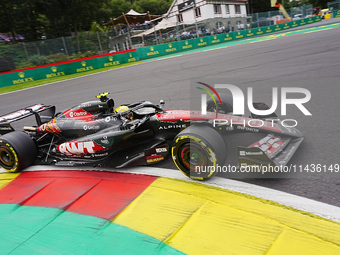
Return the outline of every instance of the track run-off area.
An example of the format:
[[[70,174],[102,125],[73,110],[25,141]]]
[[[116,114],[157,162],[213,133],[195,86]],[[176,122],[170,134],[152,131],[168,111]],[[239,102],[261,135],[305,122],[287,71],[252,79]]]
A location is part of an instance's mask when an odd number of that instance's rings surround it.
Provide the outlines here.
[[[41,254],[45,253],[66,254],[105,254],[112,252],[123,254],[296,254],[340,254],[339,216],[340,175],[307,175],[303,178],[252,179],[228,180],[228,173],[220,173],[209,182],[199,183],[190,181],[181,175],[170,159],[157,167],[126,169],[119,172],[95,171],[104,169],[81,169],[93,171],[76,171],[38,166],[34,166],[20,174],[0,174],[0,216],[2,237],[0,247],[5,247],[4,254]],[[190,109],[190,81],[222,81],[236,85],[245,91],[248,86],[261,93],[256,94],[256,100],[271,104],[271,87],[303,87],[311,92],[312,98],[306,106],[314,115],[309,117],[291,108],[288,116],[299,121],[298,128],[305,136],[305,140],[290,163],[297,165],[322,164],[339,164],[339,137],[337,129],[340,123],[338,109],[340,53],[340,28],[338,23],[331,24],[321,23],[314,27],[236,42],[232,45],[223,45],[198,52],[187,52],[183,55],[148,61],[140,64],[7,94],[0,95],[0,115],[36,103],[54,104],[59,111],[93,98],[100,92],[109,91],[117,104],[145,100],[156,102],[163,98],[166,102],[165,109]],[[231,164],[237,164],[235,148],[231,145],[228,149]],[[245,136],[232,138],[230,143],[248,140]]]

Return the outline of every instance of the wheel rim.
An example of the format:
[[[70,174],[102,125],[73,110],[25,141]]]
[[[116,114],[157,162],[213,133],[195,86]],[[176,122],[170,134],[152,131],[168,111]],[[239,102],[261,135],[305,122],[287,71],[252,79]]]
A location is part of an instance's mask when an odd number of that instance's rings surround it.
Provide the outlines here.
[[[200,167],[207,165],[208,159],[208,158],[204,150],[194,143],[185,143],[180,147],[179,152],[180,156],[179,158],[180,162],[184,167],[190,171],[190,170],[195,171]]]
[[[3,168],[10,169],[14,166],[15,162],[15,158],[13,152],[8,149],[9,148],[4,147],[0,147],[0,164]]]

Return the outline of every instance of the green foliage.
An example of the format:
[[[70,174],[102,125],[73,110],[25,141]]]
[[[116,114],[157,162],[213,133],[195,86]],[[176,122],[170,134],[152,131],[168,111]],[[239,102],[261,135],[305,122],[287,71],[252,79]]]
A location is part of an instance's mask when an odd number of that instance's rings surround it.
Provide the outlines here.
[[[33,65],[37,66],[44,65],[52,63],[53,62],[46,57],[38,55],[34,55],[30,57],[29,58],[29,63],[30,61]]]
[[[255,13],[262,12],[271,11],[274,9],[271,7],[270,0],[250,0],[250,7],[251,13]]]
[[[165,0],[136,0],[133,5],[133,9],[139,12],[140,12],[144,13],[148,11],[152,14],[159,14],[159,15],[163,14],[167,12],[171,4],[172,3]]]
[[[96,52],[91,51],[87,51],[83,53],[81,52],[76,53],[71,55],[69,58],[71,60],[83,58],[94,56],[96,55]]]
[[[103,32],[107,33],[109,29],[107,26],[103,26],[97,22],[95,21],[93,21],[91,25],[90,31],[93,32]]]
[[[112,18],[120,17],[119,16],[123,13],[127,13],[132,7],[132,5],[130,1],[122,0],[109,0],[103,4],[99,10],[102,16],[102,23],[107,22]]]
[[[58,53],[56,54],[55,54],[47,56],[45,57],[48,59],[52,62],[54,63],[67,61],[68,59],[68,57],[63,53]]]
[[[19,62],[27,59],[24,51],[24,48],[22,44],[16,44],[14,45],[4,45],[0,47],[0,57],[2,57],[9,56],[13,58],[14,62],[18,63]]]
[[[23,69],[31,67],[34,67],[35,65],[28,61],[21,61],[16,67],[16,69]]]
[[[133,8],[137,11],[144,12],[148,11],[152,14],[162,14],[166,13],[171,4],[172,0],[81,0],[15,0],[0,0],[0,33],[19,34],[24,35],[26,41],[32,41],[41,40],[41,36],[45,36],[49,39],[65,36],[69,36],[71,32],[76,34],[80,31],[96,31],[100,30],[96,24],[101,26],[112,18],[119,17],[122,13],[126,13]]]

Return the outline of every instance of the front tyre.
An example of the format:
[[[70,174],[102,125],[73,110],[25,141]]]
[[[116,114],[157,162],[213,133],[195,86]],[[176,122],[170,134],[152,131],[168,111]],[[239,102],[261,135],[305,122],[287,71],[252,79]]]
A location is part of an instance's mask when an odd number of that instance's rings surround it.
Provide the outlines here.
[[[15,131],[4,135],[0,137],[0,167],[9,172],[18,172],[27,167],[33,163],[37,156],[38,150],[35,142],[26,134],[22,132]]]
[[[205,180],[210,178],[214,175],[219,164],[223,164],[226,159],[226,145],[223,138],[216,130],[209,126],[203,125],[195,125],[187,128],[181,132],[175,137],[172,149],[172,157],[178,169],[184,173],[187,176],[193,179],[200,180]]]

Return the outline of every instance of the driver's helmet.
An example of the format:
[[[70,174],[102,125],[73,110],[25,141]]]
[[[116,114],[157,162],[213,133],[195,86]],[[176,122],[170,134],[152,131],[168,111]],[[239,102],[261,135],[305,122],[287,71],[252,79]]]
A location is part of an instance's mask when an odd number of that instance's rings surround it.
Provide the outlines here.
[[[114,111],[115,114],[122,113],[129,110],[129,107],[124,105],[117,107]],[[130,113],[124,117],[127,117],[125,118],[132,120],[133,118],[133,114],[132,112]]]

